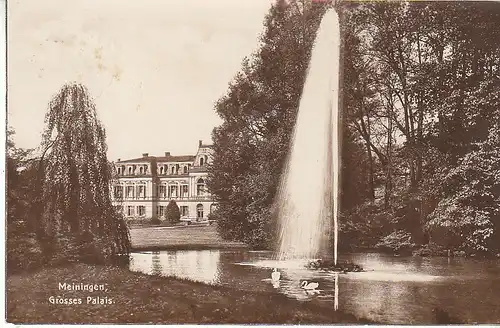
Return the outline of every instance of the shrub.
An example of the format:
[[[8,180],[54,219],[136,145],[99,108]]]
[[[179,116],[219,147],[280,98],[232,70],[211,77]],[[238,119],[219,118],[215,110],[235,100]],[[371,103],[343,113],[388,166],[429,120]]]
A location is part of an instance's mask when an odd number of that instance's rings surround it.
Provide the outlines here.
[[[421,248],[412,253],[414,254],[412,255],[425,257],[430,256],[447,256],[448,254],[448,250],[444,247],[435,243],[431,242],[430,243],[425,245]]]
[[[180,222],[180,211],[178,206],[174,200],[171,200],[167,206],[165,216],[168,222],[171,223],[175,223]]]
[[[102,264],[112,257],[110,253],[112,251],[110,247],[106,247],[107,243],[103,238],[98,236],[87,230],[75,234],[71,233],[61,234],[54,238],[54,244],[53,255],[49,262],[49,265],[54,266],[74,262],[78,262],[90,264]]]
[[[397,253],[403,253],[408,252],[414,249],[416,245],[413,241],[410,233],[401,230],[397,230],[386,236],[378,243],[375,247],[385,251],[391,251]]]
[[[162,222],[163,221],[158,218],[152,218],[150,221],[151,224],[156,225],[160,225]]]
[[[33,233],[25,236],[8,234],[7,237],[7,273],[13,273],[25,270],[35,269],[42,266],[44,261],[43,262],[42,250]]]

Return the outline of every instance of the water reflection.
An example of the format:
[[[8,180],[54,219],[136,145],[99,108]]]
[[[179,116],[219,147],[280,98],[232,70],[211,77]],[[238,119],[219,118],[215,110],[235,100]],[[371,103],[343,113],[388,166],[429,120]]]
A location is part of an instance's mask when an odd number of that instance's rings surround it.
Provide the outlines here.
[[[337,310],[338,310],[339,302],[339,290],[338,286],[339,274],[337,273],[335,273],[335,281],[334,298],[334,309]]]
[[[262,279],[263,282],[270,283],[275,290],[289,297],[299,300],[309,300],[315,298],[332,302],[334,303],[334,309],[337,310],[339,302],[339,290],[338,283],[340,274],[327,272],[309,270],[305,268],[306,261],[300,260],[290,260],[280,261],[265,259],[264,260],[244,261],[235,264],[240,266],[257,268],[264,271],[271,276],[272,268],[279,268],[281,275],[281,280],[276,282],[269,278]],[[305,282],[312,283],[318,283],[318,287],[314,289],[306,289],[301,285]]]
[[[236,289],[250,291],[276,292],[301,301],[317,300],[331,308],[345,310],[358,316],[384,323],[405,324],[426,324],[435,323],[435,316],[431,310],[438,308],[467,323],[481,322],[492,323],[500,321],[500,308],[497,304],[500,300],[500,260],[459,259],[435,258],[428,259],[396,257],[377,254],[356,254],[342,255],[341,260],[348,260],[361,265],[370,272],[339,274],[304,269],[304,262],[294,261],[279,262],[271,260],[273,254],[264,252],[228,251],[206,250],[208,251],[169,251],[132,254],[130,269],[146,273],[180,277],[212,284],[224,285]],[[316,293],[310,293],[301,288],[300,283],[304,280],[320,283]],[[281,273],[281,280],[272,282],[271,275],[275,266]]]
[[[217,284],[219,280],[220,251],[216,250],[205,250],[201,251],[173,251],[155,252],[133,253],[131,258],[130,269],[132,271],[142,272],[147,274],[167,276],[175,276],[180,278],[184,278],[209,284]]]

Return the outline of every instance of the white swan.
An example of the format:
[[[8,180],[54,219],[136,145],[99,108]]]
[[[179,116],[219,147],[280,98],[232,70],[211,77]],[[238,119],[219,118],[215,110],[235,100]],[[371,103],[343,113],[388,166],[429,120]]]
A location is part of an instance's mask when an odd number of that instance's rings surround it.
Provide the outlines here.
[[[307,290],[314,290],[319,287],[319,283],[315,282],[312,282],[308,283],[308,281],[303,281],[301,284],[301,288]]]
[[[279,281],[280,279],[281,274],[280,273],[275,267],[271,275],[272,281]]]

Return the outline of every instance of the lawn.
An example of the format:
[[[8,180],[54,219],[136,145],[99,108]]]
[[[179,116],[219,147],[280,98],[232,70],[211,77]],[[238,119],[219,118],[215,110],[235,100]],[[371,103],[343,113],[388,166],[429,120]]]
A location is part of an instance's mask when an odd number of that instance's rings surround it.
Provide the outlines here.
[[[223,241],[218,235],[216,229],[216,225],[190,225],[190,226],[156,227],[134,228],[130,230],[133,250],[156,250],[179,249],[208,249],[215,248],[219,249],[230,248],[243,248],[247,246],[243,243]]]
[[[167,324],[184,323],[233,323],[290,324],[307,323],[311,324],[342,323],[370,323],[339,311],[335,312],[332,308],[315,302],[298,302],[281,295],[243,291],[173,278],[152,276],[131,272],[124,268],[75,264],[66,267],[54,268],[45,268],[35,272],[26,272],[7,277],[7,321],[11,323],[39,323],[75,323],[163,323]],[[59,283],[78,284],[104,284],[106,291],[69,291],[59,290]],[[50,296],[55,298],[80,299],[82,304],[51,304]],[[87,297],[91,297],[90,304],[87,304]],[[99,301],[104,304],[91,304]]]

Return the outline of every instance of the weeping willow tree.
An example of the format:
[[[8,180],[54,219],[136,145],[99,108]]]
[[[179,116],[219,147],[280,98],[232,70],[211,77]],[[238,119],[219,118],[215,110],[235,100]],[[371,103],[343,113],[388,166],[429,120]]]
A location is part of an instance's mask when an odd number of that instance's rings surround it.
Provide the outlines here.
[[[94,257],[104,261],[109,261],[117,255],[129,254],[130,248],[130,239],[128,229],[121,214],[112,206],[110,183],[113,177],[113,169],[106,157],[107,149],[105,131],[97,117],[95,105],[84,85],[72,83],[64,85],[51,101],[45,119],[45,127],[42,137],[41,147],[43,151],[38,168],[38,196],[34,208],[37,213],[37,234],[45,251],[45,255],[51,257],[56,250],[53,245],[63,240],[77,240],[76,245],[81,245],[82,237],[86,244],[91,246]]]

